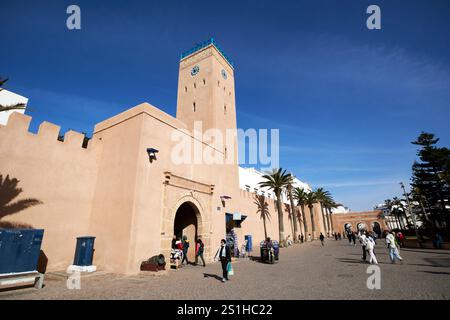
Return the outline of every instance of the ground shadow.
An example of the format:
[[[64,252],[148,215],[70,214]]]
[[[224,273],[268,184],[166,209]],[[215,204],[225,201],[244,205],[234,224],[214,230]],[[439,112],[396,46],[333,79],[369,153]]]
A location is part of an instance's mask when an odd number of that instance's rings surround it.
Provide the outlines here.
[[[215,274],[210,274],[204,273],[204,278],[209,278],[211,277],[217,279],[218,281],[222,281],[222,277],[219,276]]]
[[[432,254],[437,254],[450,255],[450,250],[440,249],[418,249],[404,248],[399,249],[402,251],[411,252],[427,253]],[[443,251],[440,251],[441,250]]]
[[[418,271],[420,272],[433,274],[444,275],[450,275],[450,272],[445,272],[429,271]]]

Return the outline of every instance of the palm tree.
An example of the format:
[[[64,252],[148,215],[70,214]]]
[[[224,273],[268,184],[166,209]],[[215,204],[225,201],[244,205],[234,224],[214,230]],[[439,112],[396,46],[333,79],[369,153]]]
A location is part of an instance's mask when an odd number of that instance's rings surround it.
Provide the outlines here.
[[[4,112],[12,110],[22,110],[26,108],[26,105],[22,104],[14,104],[16,105],[3,106],[5,105],[0,105],[0,112]],[[0,91],[4,90],[3,89],[4,84],[9,80],[0,78]]]
[[[323,204],[327,201],[330,196],[331,198],[331,194],[327,191],[322,188],[317,188],[315,192],[316,199],[318,202],[319,203],[323,221],[324,228],[326,233],[329,232],[330,225],[329,227],[328,222],[325,218],[324,210],[324,208]]]
[[[270,214],[268,206],[269,206],[265,199],[264,195],[260,195],[256,194],[255,196],[255,200],[254,204],[258,205],[257,206],[257,212],[260,216],[263,221],[265,238],[266,239],[268,238],[266,226],[266,220],[270,220]]]
[[[305,200],[305,204],[309,207],[311,219],[311,222],[313,237],[315,237],[316,227],[315,229],[314,216],[314,205],[317,201],[315,192],[314,191],[310,191],[310,192],[306,194]]]
[[[0,219],[26,209],[30,207],[42,204],[42,202],[36,199],[29,198],[16,201],[17,202],[12,202],[16,197],[20,195],[23,191],[22,189],[17,187],[19,181],[15,178],[11,179],[8,174],[4,179],[0,173]]]
[[[332,217],[332,210],[333,208],[337,208],[339,206],[334,200],[331,196],[329,196],[324,200],[323,205],[327,214],[328,223],[331,229],[329,230],[334,231],[334,229]]]
[[[298,242],[298,237],[297,233],[298,233],[297,225],[295,217],[296,217],[294,200],[292,191],[294,187],[293,185],[294,181],[294,176],[290,173],[290,178],[288,183],[286,186],[286,192],[290,201],[290,209],[291,223],[293,226],[293,232],[294,242]]]
[[[306,194],[304,190],[298,187],[293,190],[295,200],[297,201],[297,205],[301,207],[301,211],[304,229],[305,235],[305,237],[308,232],[308,229],[305,212],[305,208],[304,208],[306,200]]]
[[[279,238],[280,246],[284,246],[285,239],[284,236],[283,210],[282,207],[282,197],[281,199],[282,192],[288,183],[290,178],[290,174],[286,174],[286,170],[280,169],[274,169],[272,172],[262,176],[262,178],[265,180],[259,183],[260,187],[267,188],[271,190],[275,193],[277,199],[276,199],[278,215],[279,229]]]

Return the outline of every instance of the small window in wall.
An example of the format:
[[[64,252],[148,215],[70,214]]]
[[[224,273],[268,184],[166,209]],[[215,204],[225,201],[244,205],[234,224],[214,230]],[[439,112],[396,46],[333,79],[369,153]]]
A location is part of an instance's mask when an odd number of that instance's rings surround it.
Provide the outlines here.
[[[203,84],[206,85],[206,81],[207,80],[203,79]]]
[[[185,86],[185,92],[189,91],[188,90],[187,86]]]
[[[196,112],[196,102],[193,102],[193,111]]]
[[[227,148],[226,146],[224,151],[225,157],[226,160],[227,158]]]
[[[224,93],[226,91],[226,87],[224,87]]]
[[[220,81],[218,81],[218,87],[220,87]]]
[[[227,112],[227,107],[225,103],[224,108],[224,113],[226,116]]]
[[[194,88],[196,88],[196,83],[194,83]]]

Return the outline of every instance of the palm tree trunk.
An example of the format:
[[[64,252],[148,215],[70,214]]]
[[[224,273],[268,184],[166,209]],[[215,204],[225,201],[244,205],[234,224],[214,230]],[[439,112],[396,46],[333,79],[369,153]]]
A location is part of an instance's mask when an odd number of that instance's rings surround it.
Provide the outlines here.
[[[281,195],[279,192],[277,195],[276,193],[277,199],[278,218],[279,222],[279,240],[280,246],[284,246],[285,239],[284,232],[283,212],[282,206]]]
[[[263,216],[263,223],[264,229],[265,239],[269,238],[268,237],[267,234],[266,223],[266,219],[264,214]]]
[[[332,217],[332,212],[330,208],[327,208],[329,215],[330,223],[332,232],[333,230],[334,232],[334,229]]]
[[[314,210],[313,206],[309,206],[311,219],[311,223],[313,235],[314,238],[314,234],[316,230],[315,228],[314,217]]]
[[[303,204],[301,205],[301,209],[303,220],[305,236],[306,238],[306,234],[308,233],[308,227],[306,219],[305,208]]]
[[[289,189],[289,195],[291,207],[291,211],[293,227],[293,232],[294,242],[296,243],[298,242],[298,238],[297,234],[298,232],[297,225],[296,221],[297,221],[295,212],[294,199],[293,201],[292,191],[293,190]]]
[[[322,216],[324,231],[324,232],[326,235],[328,231],[327,229],[325,217],[322,204],[320,201],[319,204]]]

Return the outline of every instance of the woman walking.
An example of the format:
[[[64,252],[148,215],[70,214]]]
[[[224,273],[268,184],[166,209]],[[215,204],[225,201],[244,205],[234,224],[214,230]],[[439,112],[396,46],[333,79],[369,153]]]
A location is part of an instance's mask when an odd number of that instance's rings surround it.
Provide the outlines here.
[[[214,260],[215,261],[220,260],[222,267],[223,275],[222,282],[225,282],[229,280],[228,277],[228,264],[231,263],[231,252],[229,247],[224,239],[221,240],[221,245],[218,249],[215,255]]]
[[[196,245],[196,258],[195,263],[197,266],[198,262],[198,258],[200,257],[203,263],[203,266],[206,267],[206,264],[203,256],[204,250],[204,245],[201,239],[198,239]]]
[[[374,251],[375,247],[375,241],[371,232],[369,234],[366,239],[366,250],[368,251],[369,257],[369,262],[370,264],[375,263],[373,264],[378,264],[378,262]]]

